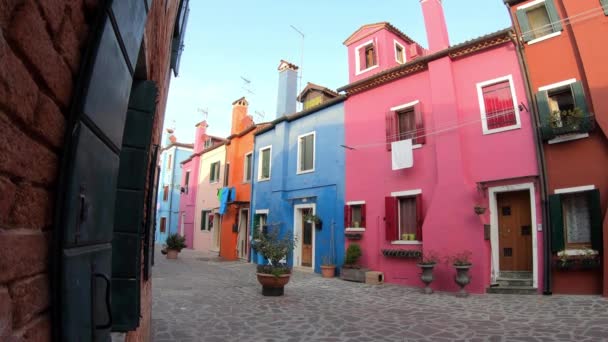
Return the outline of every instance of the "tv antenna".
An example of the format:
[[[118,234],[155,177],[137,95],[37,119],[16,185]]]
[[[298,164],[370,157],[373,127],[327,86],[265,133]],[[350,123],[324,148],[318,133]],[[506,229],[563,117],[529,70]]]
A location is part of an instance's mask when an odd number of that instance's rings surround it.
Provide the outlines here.
[[[303,68],[304,47],[305,36],[306,35],[294,26],[290,25],[291,28],[298,33],[301,37],[301,41],[300,62],[299,70],[300,70],[298,77],[299,79],[298,93],[299,95],[302,89]]]
[[[204,108],[201,107],[197,108],[197,110],[198,114],[199,113],[203,116],[203,120],[205,120],[205,122],[208,118],[208,108],[206,107]]]
[[[243,84],[242,89],[248,93],[248,94],[255,95],[255,93],[252,88],[252,81],[247,78],[243,76],[240,76],[241,80],[242,78]]]
[[[263,111],[255,110],[254,113],[259,119],[260,117],[260,120],[263,120],[265,116],[265,112]]]

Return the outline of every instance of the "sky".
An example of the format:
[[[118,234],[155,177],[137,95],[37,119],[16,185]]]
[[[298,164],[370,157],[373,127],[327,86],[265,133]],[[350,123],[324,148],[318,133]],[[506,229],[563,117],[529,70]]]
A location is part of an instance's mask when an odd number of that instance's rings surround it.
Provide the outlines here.
[[[208,134],[225,137],[230,133],[232,102],[245,95],[249,103],[249,112],[257,123],[273,120],[276,116],[276,105],[279,63],[282,58],[301,67],[302,87],[309,81],[333,89],[348,84],[347,53],[343,41],[362,25],[384,21],[388,21],[423,46],[428,47],[419,0],[310,0],[306,1],[250,0],[234,0],[214,1],[192,0],[178,78],[172,76],[165,117],[165,128],[174,128],[178,142],[193,143],[195,124],[205,119],[202,110],[207,110]],[[511,26],[509,14],[502,0],[443,0],[445,15],[452,45]],[[305,34],[304,42],[299,34],[290,25]],[[250,81],[247,87],[242,77]]]

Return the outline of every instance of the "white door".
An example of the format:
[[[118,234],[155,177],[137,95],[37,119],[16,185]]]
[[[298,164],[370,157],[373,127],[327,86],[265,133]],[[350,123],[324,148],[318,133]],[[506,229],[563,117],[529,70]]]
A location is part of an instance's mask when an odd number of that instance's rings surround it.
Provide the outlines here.
[[[248,255],[247,232],[248,234],[248,221],[249,223],[248,217],[249,209],[241,209],[239,217],[238,231],[237,244],[237,249],[238,257],[242,259],[247,259]]]
[[[213,235],[212,242],[212,249],[215,251],[219,251],[220,241],[220,215],[218,214],[209,214],[213,216],[212,217],[207,224],[209,224],[210,225],[209,230],[211,230]]]

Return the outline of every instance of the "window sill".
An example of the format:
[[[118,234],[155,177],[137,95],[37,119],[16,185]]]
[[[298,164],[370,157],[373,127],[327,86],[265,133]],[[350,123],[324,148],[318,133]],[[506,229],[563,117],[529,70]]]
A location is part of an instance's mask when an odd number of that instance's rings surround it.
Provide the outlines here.
[[[554,32],[550,34],[534,39],[527,42],[527,45],[530,45],[535,44],[542,41],[561,35],[562,31],[557,31],[559,32]]]
[[[297,171],[296,174],[298,175],[312,173],[316,170],[314,169],[310,170],[302,171]]]
[[[213,184],[219,183],[219,179],[218,181],[211,181],[208,183]]]
[[[362,74],[379,67],[379,65],[377,64],[373,66],[366,69],[357,71],[355,74],[355,75],[359,76],[358,75]]]
[[[414,241],[398,240],[394,240],[396,241],[391,241],[391,245],[420,245],[423,243],[420,241]]]
[[[583,133],[579,134],[571,134],[559,136],[550,140],[547,141],[548,144],[554,144],[559,143],[576,140],[583,139],[589,137],[589,133]]]
[[[484,135],[488,135],[497,133],[501,133],[507,131],[518,129],[522,128],[521,127],[521,124],[518,124],[514,125],[508,126],[492,129],[484,129],[483,132]]]
[[[257,182],[261,182],[270,181],[270,178],[266,178],[268,179],[258,179]]]
[[[365,232],[366,229],[361,227],[356,228],[354,227],[349,227],[344,230],[347,232]]]
[[[580,249],[567,249],[563,251],[558,252],[557,255],[560,256],[566,255],[567,256],[582,256],[590,254],[591,255],[599,255],[598,251],[597,251],[590,249],[587,250],[578,248]]]

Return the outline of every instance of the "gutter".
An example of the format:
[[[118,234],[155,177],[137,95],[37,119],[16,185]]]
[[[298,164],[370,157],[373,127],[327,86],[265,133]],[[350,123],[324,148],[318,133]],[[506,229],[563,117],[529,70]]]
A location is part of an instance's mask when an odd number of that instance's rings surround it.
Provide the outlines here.
[[[528,66],[523,53],[523,47],[520,43],[516,30],[514,30],[515,34],[511,39],[515,45],[518,58],[522,70],[522,74],[526,91],[528,97],[529,111],[532,115],[531,120],[535,145],[539,175],[541,206],[542,223],[543,227],[543,257],[544,261],[543,266],[543,295],[552,295],[551,261],[551,243],[550,216],[548,211],[547,198],[547,192],[546,165],[544,153],[542,137],[540,134],[540,121],[535,99],[529,77]],[[514,29],[515,27],[515,19],[508,3],[505,1]]]

